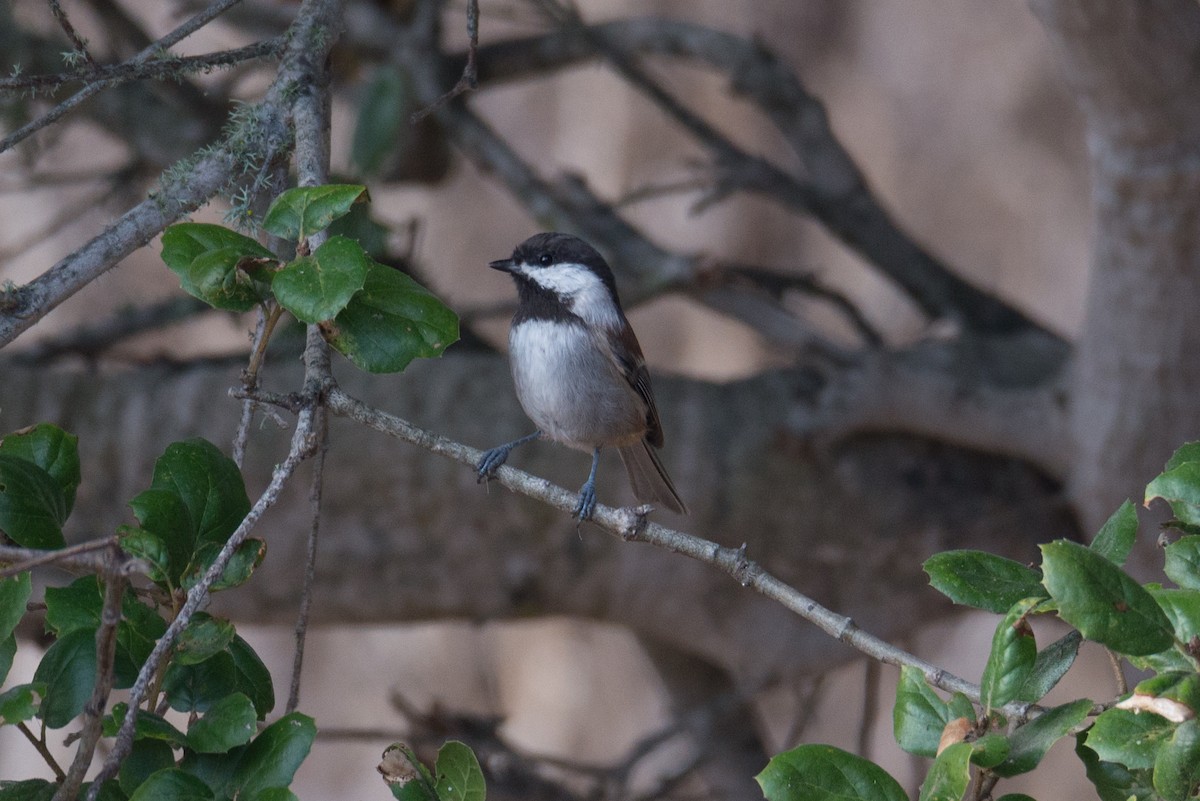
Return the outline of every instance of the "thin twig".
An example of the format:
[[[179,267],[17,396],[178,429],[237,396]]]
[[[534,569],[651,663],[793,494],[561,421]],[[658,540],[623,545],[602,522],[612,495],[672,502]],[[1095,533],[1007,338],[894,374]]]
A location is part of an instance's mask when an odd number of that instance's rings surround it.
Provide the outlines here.
[[[591,520],[598,527],[627,541],[645,543],[701,561],[727,574],[745,587],[755,590],[817,626],[831,636],[876,660],[896,666],[910,666],[920,671],[931,685],[952,692],[961,692],[976,701],[980,699],[980,687],[872,635],[858,627],[852,619],[829,610],[772,575],[747,557],[744,548],[729,548],[696,536],[664,527],[644,518],[650,507],[616,508],[598,505]],[[478,450],[420,428],[402,419],[365,404],[334,386],[328,393],[328,408],[333,412],[437,454],[474,468],[484,453]],[[495,472],[495,479],[503,486],[571,514],[577,506],[578,496],[546,480],[504,465]],[[1036,707],[1026,703],[1013,703],[1003,710],[1010,715],[1027,715]]]
[[[21,721],[17,723],[18,730],[22,733],[44,759],[55,775],[58,781],[62,781],[66,775],[48,748],[44,738],[39,738],[32,732],[24,721]]]
[[[289,695],[286,709],[288,713],[295,711],[299,704],[301,679],[306,639],[315,582],[315,568],[318,549],[321,503],[323,491],[325,458],[328,448],[328,417],[323,408],[319,408],[315,428],[319,443],[314,454],[309,498],[310,510],[310,524],[300,605],[294,630],[295,645]]]
[[[461,76],[453,87],[430,104],[410,115],[410,123],[416,124],[446,103],[462,94],[477,88],[478,84],[477,52],[478,48],[479,16],[479,7],[478,0],[467,0],[467,29],[469,40],[465,64]]]
[[[863,706],[859,724],[856,751],[857,755],[866,758],[871,758],[873,736],[878,710],[879,693],[881,677],[880,665],[877,661],[868,659],[865,663],[863,683],[862,702]]]
[[[141,51],[134,57],[133,61],[143,61],[147,60],[203,27],[230,8],[242,0],[218,0],[211,5],[169,33]],[[94,83],[85,87],[37,119],[20,128],[0,141],[0,153],[4,152],[37,131],[53,123],[86,100],[107,87],[107,83]]]
[[[122,553],[114,546],[107,554],[112,569],[105,571],[105,591],[100,624],[96,633],[96,660],[97,672],[91,697],[85,705],[79,744],[72,765],[53,797],[53,801],[73,801],[90,766],[101,735],[104,714],[113,685],[117,627],[122,617],[122,602],[127,582],[121,570],[117,569]]]
[[[68,18],[66,13],[62,8],[59,0],[48,0],[51,11],[56,20],[67,36],[71,43],[73,51],[82,55],[89,65],[96,67],[97,63],[87,48],[87,43],[78,33]]]
[[[80,570],[90,572],[101,572],[109,563],[109,558],[105,555],[97,555],[92,552],[115,546],[118,541],[115,535],[98,539],[92,540],[59,549],[43,550],[0,545],[0,562],[14,562],[10,566],[0,569],[0,579],[11,577],[43,565],[52,564],[72,570]],[[132,572],[138,572],[137,567],[140,563],[132,562],[125,564],[133,566]]]

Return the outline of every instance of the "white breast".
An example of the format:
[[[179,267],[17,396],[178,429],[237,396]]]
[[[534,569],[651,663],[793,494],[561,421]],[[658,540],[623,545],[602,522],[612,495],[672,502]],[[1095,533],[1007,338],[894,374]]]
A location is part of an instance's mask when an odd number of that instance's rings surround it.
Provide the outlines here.
[[[583,450],[635,441],[644,435],[646,410],[642,401],[582,325],[543,320],[526,320],[510,330],[510,360],[518,397],[527,415],[549,438]]]

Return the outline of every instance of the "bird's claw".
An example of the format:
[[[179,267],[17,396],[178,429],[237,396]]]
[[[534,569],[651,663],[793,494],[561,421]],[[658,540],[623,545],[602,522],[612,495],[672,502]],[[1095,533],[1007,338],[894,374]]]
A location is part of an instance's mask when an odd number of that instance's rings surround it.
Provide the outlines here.
[[[596,494],[594,484],[590,482],[582,487],[580,491],[580,498],[572,515],[580,522],[586,521],[591,518],[593,512],[596,504]]]
[[[505,463],[512,448],[505,446],[500,446],[489,450],[482,457],[477,466],[477,483],[482,483],[493,477],[496,470]]]

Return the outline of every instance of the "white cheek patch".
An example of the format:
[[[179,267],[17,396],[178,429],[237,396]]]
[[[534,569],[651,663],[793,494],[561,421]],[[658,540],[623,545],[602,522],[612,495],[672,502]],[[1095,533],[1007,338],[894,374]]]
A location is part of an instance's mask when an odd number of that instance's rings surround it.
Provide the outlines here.
[[[588,267],[575,263],[556,264],[548,267],[540,267],[522,263],[521,272],[532,281],[563,298],[570,310],[589,324],[615,328],[620,327],[622,320],[604,282]]]

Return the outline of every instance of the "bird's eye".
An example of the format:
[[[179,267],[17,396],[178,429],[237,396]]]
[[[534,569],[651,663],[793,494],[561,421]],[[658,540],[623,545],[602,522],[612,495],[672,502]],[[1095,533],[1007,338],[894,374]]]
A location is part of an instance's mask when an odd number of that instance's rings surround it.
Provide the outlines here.
[[[544,267],[549,266],[553,262],[552,256],[548,253],[542,253],[537,260],[540,265]]]

